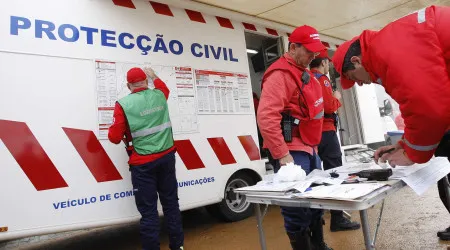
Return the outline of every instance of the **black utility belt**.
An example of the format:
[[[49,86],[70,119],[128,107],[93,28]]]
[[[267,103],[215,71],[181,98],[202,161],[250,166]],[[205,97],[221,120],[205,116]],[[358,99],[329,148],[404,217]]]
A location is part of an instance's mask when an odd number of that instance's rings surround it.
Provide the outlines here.
[[[338,125],[338,121],[339,119],[337,113],[333,113],[329,114],[325,113],[324,116],[324,118],[331,119],[333,119],[334,123],[334,125],[337,129]]]

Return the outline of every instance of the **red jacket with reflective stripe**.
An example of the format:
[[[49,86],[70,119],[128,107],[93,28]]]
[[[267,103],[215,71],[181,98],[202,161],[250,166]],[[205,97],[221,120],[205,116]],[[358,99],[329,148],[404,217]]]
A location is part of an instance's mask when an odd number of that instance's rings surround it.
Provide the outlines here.
[[[323,111],[323,100],[320,86],[313,74],[308,70],[301,67],[297,66],[295,61],[286,53],[279,61],[272,64],[265,73],[262,83],[262,90],[257,115],[257,120],[261,134],[264,140],[264,147],[268,149],[274,158],[278,159],[284,156],[290,151],[303,151],[313,155],[313,149],[317,150],[317,146],[310,146],[304,143],[300,137],[293,137],[292,142],[286,143],[283,137],[280,124],[282,117],[281,113],[285,111],[290,111],[292,116],[302,119],[310,119],[315,116],[317,112]],[[310,74],[310,83],[304,87],[304,94],[307,99],[311,99],[308,103],[309,111],[305,106],[300,111],[299,100],[303,99],[301,96],[294,74],[298,79],[304,70]],[[319,120],[320,128],[315,129],[311,125],[312,131],[309,132],[308,136],[315,137],[320,141],[323,118]],[[316,91],[311,91],[313,87]],[[284,64],[285,68],[280,67]],[[283,61],[280,66],[281,59]],[[299,86],[302,86],[300,81]]]
[[[450,82],[449,78],[450,66],[450,8],[432,6],[411,14],[391,23],[378,32],[364,31],[360,37],[363,65],[371,75],[373,82],[377,82],[383,85],[387,93],[391,95],[399,104],[405,125],[405,134],[401,144],[410,159],[417,163],[425,163],[432,157],[434,152],[450,123]]]
[[[318,79],[319,82],[322,88],[323,99],[324,105],[324,111],[325,115],[329,115],[335,113],[341,106],[341,104],[338,99],[333,96],[332,87],[329,78],[324,74],[314,69],[310,69],[312,73],[316,73],[321,75]],[[324,118],[322,131],[336,131],[336,127],[334,124],[334,119],[330,118]]]

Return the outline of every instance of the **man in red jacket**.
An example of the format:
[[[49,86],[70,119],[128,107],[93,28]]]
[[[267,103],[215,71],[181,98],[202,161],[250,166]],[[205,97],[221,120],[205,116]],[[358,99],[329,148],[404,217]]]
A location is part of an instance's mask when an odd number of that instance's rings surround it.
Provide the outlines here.
[[[320,158],[323,162],[323,168],[326,170],[342,166],[342,155],[339,140],[336,132],[337,120],[338,118],[336,113],[341,104],[339,100],[341,99],[341,95],[339,91],[333,92],[330,80],[327,75],[329,72],[329,63],[330,61],[327,50],[323,50],[310,64],[311,71],[318,80],[322,88],[324,107],[324,119],[322,131],[322,136],[320,144],[318,148],[318,153]],[[343,215],[343,211],[339,210],[330,210],[331,218],[330,229],[332,232],[348,230],[355,230],[360,228],[360,224],[356,222],[352,222]]]
[[[318,32],[314,28],[305,25],[295,29],[289,39],[289,46],[288,51],[269,67],[264,74],[262,82],[262,89],[257,116],[257,120],[261,134],[264,140],[264,147],[269,149],[272,156],[280,166],[293,162],[303,168],[307,174],[313,170],[320,167],[320,160],[317,156],[317,146],[320,142],[323,118],[323,101],[321,87],[314,75],[307,68],[309,64],[319,52],[325,49],[320,40]],[[324,243],[323,232],[323,221],[322,216],[323,210],[303,208],[282,207],[282,214],[284,218],[285,228],[294,250],[325,249],[331,249]],[[279,166],[274,166],[277,173]],[[283,130],[279,124],[283,124]]]
[[[359,85],[375,82],[382,85],[388,94],[399,103],[401,112],[405,123],[405,132],[404,137],[397,145],[382,147],[375,152],[375,160],[378,160],[381,151],[394,147],[395,151],[381,156],[382,161],[388,160],[392,165],[409,165],[427,162],[432,156],[450,123],[450,81],[449,77],[450,63],[450,34],[448,30],[450,23],[450,8],[432,6],[420,10],[391,23],[380,31],[363,31],[361,35],[339,46],[333,58],[333,62],[336,69],[341,75],[341,83],[344,89],[351,88],[356,81]]]
[[[339,46],[333,58],[333,63],[336,69],[341,76],[341,83],[344,89],[351,88],[356,81],[360,85],[374,82],[383,86],[388,94],[400,105],[400,110],[405,123],[404,136],[396,145],[380,147],[375,153],[375,162],[379,159],[384,162],[388,161],[392,165],[408,166],[417,163],[424,163],[431,159],[450,124],[450,33],[447,29],[450,25],[450,7],[430,6],[392,22],[378,32],[365,30],[357,37]],[[380,155],[380,153],[392,148],[395,148],[393,152]],[[447,156],[450,152],[446,150]]]
[[[177,191],[178,185],[175,168],[175,149],[167,103],[167,99],[169,95],[169,90],[163,81],[159,79],[151,68],[146,68],[145,72],[139,68],[132,68],[127,73],[127,85],[132,93],[116,102],[114,113],[114,122],[109,129],[108,138],[113,144],[119,144],[123,139],[126,145],[133,144],[127,147],[130,156],[129,162],[134,195],[137,208],[141,215],[140,228],[143,249],[147,250],[154,249],[160,249],[159,234],[160,225],[157,207],[158,195],[162,206],[169,233],[170,249],[175,250],[182,250],[184,239]],[[155,89],[148,89],[148,78],[152,78]]]

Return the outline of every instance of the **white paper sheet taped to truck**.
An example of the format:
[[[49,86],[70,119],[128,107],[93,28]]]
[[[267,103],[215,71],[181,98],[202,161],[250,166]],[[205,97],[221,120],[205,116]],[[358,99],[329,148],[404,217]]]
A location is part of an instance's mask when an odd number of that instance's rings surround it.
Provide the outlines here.
[[[196,78],[196,87],[198,99],[198,110],[199,114],[247,114],[251,113],[251,94],[249,91],[249,85],[248,76],[244,74],[225,72],[206,70],[195,70]]]
[[[107,139],[108,129],[112,123],[115,103],[117,100],[131,93],[127,87],[126,72],[133,67],[141,67],[150,66],[155,72],[161,80],[165,82],[170,91],[168,102],[173,129],[174,134],[182,134],[198,132],[198,125],[193,76],[192,68],[188,67],[182,67],[142,64],[96,60],[95,64],[96,70],[97,97],[98,111],[99,139]],[[149,86],[153,88],[151,80],[149,80]]]

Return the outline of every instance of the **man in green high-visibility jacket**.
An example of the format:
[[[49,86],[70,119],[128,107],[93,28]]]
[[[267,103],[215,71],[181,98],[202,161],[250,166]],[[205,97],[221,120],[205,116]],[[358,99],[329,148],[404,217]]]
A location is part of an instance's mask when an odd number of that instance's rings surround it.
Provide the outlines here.
[[[127,85],[132,93],[118,101],[115,106],[114,115],[114,122],[109,129],[108,138],[112,143],[119,144],[125,136],[126,145],[133,143],[127,148],[130,156],[129,162],[136,204],[141,216],[140,230],[143,248],[147,250],[160,249],[159,236],[159,218],[157,210],[158,195],[167,221],[170,243],[170,249],[183,250],[184,237],[179,206],[177,189],[178,185],[175,168],[175,149],[167,102],[169,90],[163,81],[159,79],[151,68],[132,68],[127,73]],[[155,88],[148,89],[148,78],[152,78]]]

